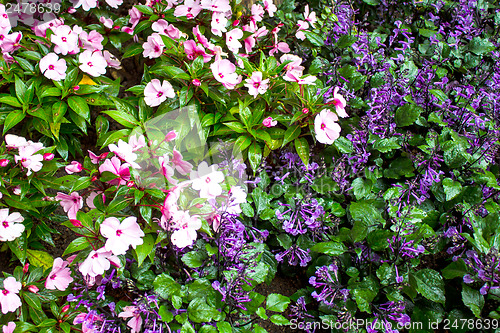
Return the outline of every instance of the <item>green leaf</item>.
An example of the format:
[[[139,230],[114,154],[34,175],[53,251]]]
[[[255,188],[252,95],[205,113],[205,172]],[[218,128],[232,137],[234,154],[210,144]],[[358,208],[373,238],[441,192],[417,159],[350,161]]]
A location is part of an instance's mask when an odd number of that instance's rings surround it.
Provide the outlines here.
[[[254,171],[255,172],[261,164],[262,158],[262,152],[261,148],[259,144],[255,142],[253,142],[250,146],[248,152],[248,158],[251,166]]]
[[[384,153],[388,152],[392,150],[401,148],[401,146],[397,143],[398,139],[397,137],[393,137],[391,138],[386,138],[377,140],[373,145],[373,148],[376,149],[381,152]]]
[[[108,111],[104,111],[102,112],[108,115],[116,121],[122,125],[129,128],[134,128],[139,125],[138,121],[135,118],[135,117],[129,114],[115,110],[112,110]]]
[[[187,309],[190,320],[196,323],[208,322],[212,321],[212,318],[217,316],[220,314],[215,307],[209,306],[204,298],[196,298],[191,301]]]
[[[147,233],[142,239],[143,240],[143,244],[137,246],[135,250],[137,257],[137,266],[141,266],[144,261],[149,255],[153,249],[155,244],[155,239],[152,234]]]
[[[423,109],[419,106],[413,104],[407,103],[396,110],[395,120],[397,125],[400,127],[408,126],[413,124],[418,118]]]
[[[445,304],[444,283],[442,277],[437,271],[430,269],[422,269],[413,274],[417,282],[417,291],[423,295],[426,298],[434,302]]]
[[[338,256],[346,252],[347,250],[343,243],[334,241],[330,241],[328,242],[322,242],[318,243],[311,247],[311,250],[317,252],[327,254],[333,256]]]
[[[108,214],[113,214],[120,211],[121,210],[128,206],[129,204],[133,199],[134,198],[127,198],[120,196],[117,197],[111,201],[106,210]]]
[[[334,141],[334,144],[341,153],[346,154],[353,152],[353,146],[352,142],[348,140],[344,137],[339,137],[338,139]]]
[[[79,116],[86,120],[88,122],[90,122],[90,110],[88,105],[86,101],[82,97],[76,96],[72,96],[68,98],[68,104],[71,109]]]
[[[453,180],[449,178],[445,178],[442,183],[446,196],[446,200],[449,201],[459,195],[462,189],[461,183],[457,181],[453,181]]]
[[[79,237],[75,239],[67,246],[67,247],[62,256],[73,253],[77,251],[80,251],[84,249],[90,245],[90,244],[85,237]]]
[[[144,5],[135,5],[134,7],[140,11],[140,12],[150,16],[154,15],[154,12],[152,8],[148,6]]]
[[[22,295],[23,300],[25,301],[28,306],[37,310],[41,310],[42,308],[41,304],[40,299],[36,294],[29,292],[23,292]]]
[[[24,82],[17,76],[15,76],[15,91],[17,99],[24,105],[25,104],[27,104],[26,97],[26,92],[27,88]]]
[[[266,309],[270,311],[281,312],[285,311],[288,306],[290,302],[289,298],[280,294],[272,293],[267,296],[266,305]]]
[[[4,127],[3,132],[4,136],[6,132],[24,119],[26,115],[22,110],[17,110],[9,113],[4,122]]]
[[[53,122],[56,123],[60,122],[60,121],[64,116],[67,110],[68,106],[65,102],[61,101],[57,102],[52,105],[52,110]]]
[[[179,296],[181,291],[181,287],[179,283],[177,283],[169,274],[163,273],[156,277],[153,283],[154,288],[156,293],[162,298],[166,299],[170,299],[175,295]]]
[[[239,122],[228,122],[223,124],[225,125],[237,133],[245,133],[247,132],[244,126]]]
[[[128,58],[142,53],[143,52],[143,48],[141,44],[135,43],[134,43],[130,45],[124,53],[122,57],[122,59]]]
[[[304,165],[308,166],[309,162],[309,158],[310,154],[309,145],[308,141],[304,138],[298,138],[294,140],[295,146],[295,148]]]
[[[236,156],[240,153],[244,151],[252,142],[251,138],[250,137],[245,135],[241,135],[236,139],[233,150],[233,154]]]
[[[487,39],[483,39],[480,37],[474,37],[469,43],[468,47],[470,52],[471,52],[477,55],[481,55],[485,53],[490,52],[495,50],[495,48],[494,44]]]
[[[324,38],[316,33],[315,33],[311,31],[303,31],[308,41],[309,40],[314,46],[318,46],[320,47],[324,45]]]
[[[272,323],[279,326],[286,325],[290,323],[290,321],[283,316],[279,314],[274,314],[269,318]]]
[[[357,200],[359,200],[366,197],[367,195],[371,193],[372,184],[371,180],[358,177],[352,182],[352,186],[354,194]]]
[[[46,269],[52,268],[53,263],[53,259],[51,255],[46,252],[37,250],[29,249],[27,251],[27,257],[30,262],[31,265],[38,267],[42,267]]]
[[[203,263],[207,256],[204,252],[198,251],[192,251],[183,255],[181,259],[188,267],[192,268],[196,268],[202,266]]]
[[[477,318],[481,318],[481,312],[485,304],[485,300],[483,295],[481,295],[479,291],[470,287],[466,284],[462,284],[462,299],[464,303],[473,313]]]
[[[301,131],[301,129],[299,125],[292,125],[285,131],[284,136],[284,140],[282,146],[283,147],[290,142],[294,140],[300,135]]]
[[[152,73],[167,77],[173,79],[178,79],[189,80],[191,79],[190,75],[185,72],[185,71],[178,67],[162,65],[158,67],[160,68],[151,71]]]
[[[467,274],[467,267],[463,259],[460,259],[456,261],[449,264],[449,265],[442,269],[442,274],[445,279],[452,279],[458,277],[463,278],[464,275]]]
[[[22,107],[22,105],[16,97],[9,95],[5,95],[0,97],[0,103],[10,105],[16,107]]]
[[[353,219],[357,221],[361,221],[366,226],[368,226],[379,223],[384,223],[385,221],[382,216],[380,211],[372,204],[367,201],[361,201],[357,202],[352,202],[349,207],[349,211]]]

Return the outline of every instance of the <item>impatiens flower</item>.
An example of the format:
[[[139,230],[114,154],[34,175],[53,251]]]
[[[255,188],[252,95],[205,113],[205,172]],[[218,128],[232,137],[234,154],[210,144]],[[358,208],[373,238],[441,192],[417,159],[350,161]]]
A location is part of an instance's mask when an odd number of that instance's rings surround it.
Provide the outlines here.
[[[262,80],[262,72],[258,71],[252,73],[251,77],[245,80],[245,82],[244,86],[248,88],[249,90],[249,94],[256,98],[258,94],[263,94],[267,91],[268,87],[269,79]]]
[[[106,73],[107,62],[103,55],[101,51],[94,51],[86,50],[80,54],[79,57],[80,66],[79,67],[82,71],[92,76],[97,77]]]
[[[205,49],[201,46],[197,45],[194,40],[189,40],[184,42],[184,49],[188,59],[193,60],[197,58],[198,56],[202,56],[203,58],[204,63],[206,63],[210,61],[212,57],[212,55],[206,53]]]
[[[45,283],[45,287],[52,290],[57,289],[61,291],[65,291],[73,280],[71,276],[71,270],[67,267],[69,263],[61,258],[56,258],[53,263],[53,267],[47,278]]]
[[[52,79],[56,81],[64,80],[66,76],[66,71],[67,67],[65,59],[61,59],[54,53],[49,53],[44,57],[40,60],[39,64],[40,70],[48,79]]]
[[[76,161],[72,161],[70,165],[68,165],[65,167],[65,171],[69,174],[77,173],[82,171],[83,168],[82,164]]]
[[[105,245],[105,249],[112,252],[115,255],[120,255],[125,254],[130,245],[135,249],[137,245],[143,244],[142,237],[145,235],[138,224],[136,217],[131,216],[124,219],[121,223],[117,218],[113,217],[106,218],[100,226],[100,231],[103,236],[107,238]]]
[[[174,185],[175,185],[179,182],[171,177],[174,175],[174,170],[169,164],[169,158],[168,154],[165,154],[165,155],[158,158],[158,159],[160,166],[162,175],[166,178],[168,182]]]
[[[243,36],[243,32],[240,28],[236,28],[227,33],[226,34],[226,45],[230,51],[231,50],[234,53],[238,53],[239,49],[240,47],[241,49],[242,45],[239,41]]]
[[[341,126],[337,123],[338,119],[337,115],[329,110],[323,110],[316,116],[315,121],[315,128],[316,138],[320,143],[327,144],[332,144],[340,136]]]
[[[22,223],[24,219],[19,212],[15,212],[9,215],[9,208],[0,209],[0,241],[12,241],[21,236],[26,227]]]
[[[132,151],[136,151],[146,146],[145,138],[144,135],[140,135],[138,138],[135,134],[129,137],[129,144],[132,148]]]
[[[104,163],[99,167],[99,172],[102,173],[107,171],[116,175],[118,177],[107,182],[111,185],[125,185],[130,179],[130,172],[128,163],[121,164],[120,159],[116,157],[112,157],[111,159],[106,159]]]
[[[173,151],[173,156],[172,161],[171,161],[173,165],[178,172],[183,175],[186,175],[191,172],[193,167],[191,163],[184,161],[183,158],[182,154],[179,152],[174,148]]]
[[[272,127],[277,125],[277,121],[275,119],[274,121],[272,117],[268,117],[263,120],[263,125],[266,127]]]
[[[175,17],[186,16],[186,18],[191,19],[195,18],[200,12],[202,9],[200,5],[200,1],[198,0],[185,0],[183,5],[179,5],[175,8],[174,15]]]
[[[1,40],[0,47],[1,49],[4,54],[4,58],[6,57],[5,56],[8,52],[12,52],[20,48],[21,46],[20,42],[22,38],[22,33],[20,32],[15,32],[13,33],[5,36],[2,41]]]
[[[106,2],[110,7],[114,8],[118,8],[123,2],[123,0],[106,0]]]
[[[315,24],[317,20],[316,18],[316,14],[314,11],[310,12],[309,11],[309,5],[306,5],[304,15],[305,21],[309,22],[312,26],[313,25]]]
[[[135,162],[137,158],[137,156],[134,152],[133,147],[129,144],[120,139],[118,142],[118,145],[112,144],[111,143],[108,147],[110,150],[112,152],[117,156],[126,162],[132,167],[135,169],[141,169],[140,165]]]
[[[13,322],[9,322],[8,324],[3,326],[2,329],[2,333],[13,333],[16,327],[16,324]]]
[[[82,44],[84,49],[92,51],[98,50],[102,50],[103,48],[102,41],[103,43],[104,38],[100,33],[94,30],[89,33],[83,31],[79,34],[79,38]]]
[[[101,22],[106,28],[111,29],[113,28],[113,23],[114,23],[112,19],[102,16],[99,18],[99,22]]]
[[[337,115],[343,118],[348,117],[348,115],[345,110],[346,102],[346,101],[342,95],[338,94],[339,87],[335,87],[334,92],[333,101],[329,102],[329,104],[333,104],[335,106]]]
[[[228,60],[224,59],[214,62],[210,67],[215,79],[224,85],[227,89],[233,89],[237,84],[241,82],[241,77],[238,77],[238,75],[235,71],[236,69],[235,65]]]
[[[168,23],[165,19],[160,19],[152,24],[152,28],[153,30],[161,35],[165,35],[173,39],[177,39],[180,38],[181,34],[180,30],[176,28],[173,24]]]
[[[216,164],[208,166],[207,162],[203,161],[198,167],[198,171],[191,171],[190,176],[191,181],[192,179],[192,188],[196,190],[200,191],[200,198],[214,198],[222,193],[222,188],[220,184],[224,179],[224,175],[221,171],[217,171],[218,165]]]
[[[113,68],[117,69],[121,69],[121,62],[112,54],[107,50],[103,50],[103,55],[107,63],[107,66]]]
[[[16,148],[23,147],[29,145],[28,141],[23,137],[11,134],[6,134],[5,137],[6,148]]]
[[[251,8],[251,14],[252,12],[251,20],[258,22],[262,21],[264,13],[265,13],[264,8],[259,4],[253,4]]]
[[[209,10],[214,12],[218,12],[225,13],[231,11],[231,4],[230,6],[229,0],[201,0],[201,8]]]
[[[22,288],[22,284],[13,277],[7,277],[3,282],[4,289],[0,291],[0,298],[1,310],[3,314],[7,314],[9,312],[13,312],[17,310],[21,305],[21,298],[17,295]]]
[[[303,40],[306,38],[305,34],[302,32],[305,31],[307,28],[308,30],[309,25],[307,21],[298,20],[297,23],[298,29],[296,33],[296,38]]]
[[[227,31],[226,26],[228,22],[228,21],[224,13],[218,12],[214,12],[212,16],[211,25],[211,32],[215,35],[219,36],[220,38],[222,35],[222,33]]]
[[[66,25],[62,25],[51,28],[54,32],[51,36],[51,42],[55,44],[54,51],[59,54],[65,55],[70,54],[76,54],[80,49],[78,43],[78,34],[72,30],[70,26]]]
[[[176,132],[173,130],[167,133],[165,137],[165,141],[169,142],[175,139],[177,136]]]
[[[119,319],[120,318],[128,318],[133,317],[127,322],[127,326],[131,328],[131,333],[139,333],[143,322],[142,318],[140,315],[140,310],[135,306],[125,306],[122,312],[118,314]]]
[[[85,10],[83,11],[88,11],[92,8],[98,7],[97,6],[97,0],[78,0],[78,1],[74,7],[75,8],[79,8],[80,6]]]
[[[129,23],[132,25],[132,29],[139,23],[141,16],[142,18],[142,14],[136,7],[132,7],[129,11],[130,19],[129,18]]]
[[[197,216],[190,216],[188,212],[184,211],[178,211],[173,214],[172,220],[174,223],[174,227],[177,228],[172,234],[171,238],[172,244],[180,248],[183,248],[192,245],[195,240],[196,240],[197,236],[196,230],[200,229],[202,224]]]
[[[243,189],[241,186],[232,186],[228,194],[229,194],[229,201],[226,210],[227,213],[232,214],[239,215],[242,211],[240,205],[241,204],[247,202],[246,197],[247,199],[247,194]]]
[[[92,191],[94,192],[90,192],[88,198],[87,196],[86,202],[87,206],[91,209],[95,209],[94,201],[95,197],[96,197],[100,194],[102,195],[102,199],[104,203],[105,201],[105,196],[103,192],[99,191],[96,192]]]
[[[43,158],[43,154],[35,154],[42,148],[38,145],[34,145],[30,145],[19,148],[19,153],[15,157],[16,164],[17,163],[21,162],[22,166],[28,170],[27,175],[31,175],[32,171],[36,172],[40,171],[43,166],[42,162]]]
[[[163,52],[165,46],[162,39],[160,34],[156,33],[154,33],[147,37],[147,42],[142,45],[144,50],[143,52],[143,56],[149,58],[156,58],[160,57]]]
[[[70,196],[64,193],[58,192],[56,196],[56,200],[60,200],[60,203],[64,210],[68,215],[69,220],[70,219],[76,219],[76,215],[79,209],[83,208],[83,198],[76,192],[72,192]]]
[[[274,13],[277,11],[277,7],[273,4],[273,0],[265,0],[263,1],[264,5],[264,9],[268,11],[270,17],[274,17]]]
[[[79,271],[85,276],[95,277],[102,274],[109,269],[112,263],[115,267],[120,267],[120,262],[118,257],[114,256],[112,252],[106,250],[104,247],[97,250],[98,251],[92,250],[88,256],[85,260],[79,267]]]
[[[159,79],[154,79],[146,85],[144,92],[145,98],[144,98],[147,105],[153,107],[157,106],[164,102],[167,98],[167,97],[171,98],[175,98],[175,92],[172,86],[169,82],[165,80],[161,84]]]

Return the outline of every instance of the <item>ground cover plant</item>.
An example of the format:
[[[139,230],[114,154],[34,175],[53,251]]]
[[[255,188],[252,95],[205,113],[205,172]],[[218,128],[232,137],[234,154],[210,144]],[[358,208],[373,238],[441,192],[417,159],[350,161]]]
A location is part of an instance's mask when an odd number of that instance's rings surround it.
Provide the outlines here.
[[[147,1],[138,5],[115,0],[6,2],[0,6],[0,121],[3,126],[3,142],[0,148],[0,253],[3,275],[0,279],[0,322],[3,332],[284,332],[288,331],[383,332],[498,332],[500,313],[499,147],[500,143],[500,7],[493,1],[397,1],[283,2],[278,6],[267,0],[250,5],[224,0]],[[61,232],[67,239],[62,250],[55,239]]]

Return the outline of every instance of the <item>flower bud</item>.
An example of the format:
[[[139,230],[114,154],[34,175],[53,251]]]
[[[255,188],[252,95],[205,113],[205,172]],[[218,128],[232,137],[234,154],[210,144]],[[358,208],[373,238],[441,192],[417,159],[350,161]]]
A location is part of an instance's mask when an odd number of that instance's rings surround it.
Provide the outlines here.
[[[165,138],[166,141],[169,142],[175,139],[177,135],[175,131],[172,131],[168,132]]]
[[[23,268],[23,272],[24,274],[28,273],[29,265],[29,263],[26,263]]]
[[[307,108],[303,108],[302,111],[303,114],[307,114],[309,111],[309,109]]]
[[[126,183],[127,187],[133,187],[135,185],[134,181],[129,181]]]
[[[9,162],[9,160],[7,159],[0,159],[0,166],[3,167],[7,166]]]
[[[193,85],[198,87],[201,86],[201,81],[198,79],[193,79],[192,82]]]
[[[71,224],[75,227],[79,228],[83,226],[82,225],[81,221],[80,221],[76,219],[70,219]]]
[[[43,159],[47,161],[53,160],[52,159],[56,156],[52,153],[46,153],[43,155]]]
[[[94,175],[91,179],[91,182],[94,182],[98,180],[98,177]]]
[[[68,174],[71,174],[76,173],[82,171],[83,168],[82,164],[76,161],[72,161],[70,165],[66,166],[65,169]]]
[[[28,286],[28,290],[33,293],[37,293],[39,290],[39,288],[33,285],[29,285],[31,286]]]
[[[70,309],[70,305],[66,305],[61,309],[61,313],[65,313],[66,312]]]
[[[232,26],[235,27],[239,25],[240,21],[238,19],[234,21],[233,20]]]
[[[77,85],[73,87],[73,90],[76,91],[80,89],[81,88]]]
[[[201,204],[196,204],[195,207],[199,209],[200,209],[204,206]]]
[[[71,14],[75,13],[76,11],[76,9],[72,7],[71,6],[68,10],[68,13]]]

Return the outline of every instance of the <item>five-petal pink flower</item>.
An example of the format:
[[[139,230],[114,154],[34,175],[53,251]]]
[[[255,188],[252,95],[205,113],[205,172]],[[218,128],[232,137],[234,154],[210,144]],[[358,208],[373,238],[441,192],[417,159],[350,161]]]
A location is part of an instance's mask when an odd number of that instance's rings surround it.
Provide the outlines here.
[[[169,82],[165,80],[161,84],[159,79],[152,79],[146,86],[144,91],[145,99],[146,104],[152,107],[158,106],[165,101],[167,97],[171,98],[175,98],[175,92],[172,86]]]
[[[69,263],[61,258],[56,258],[53,263],[53,267],[47,278],[45,283],[45,287],[52,290],[57,289],[63,291],[67,289],[69,285],[73,280],[71,276],[71,270],[67,267]]]
[[[137,245],[143,244],[142,237],[145,235],[138,224],[136,217],[131,216],[126,218],[121,222],[115,217],[110,217],[104,220],[100,227],[100,231],[103,236],[107,238],[105,245],[105,249],[112,252],[115,255],[120,255],[125,254],[130,245],[135,249]]]
[[[13,277],[7,277],[3,282],[4,289],[0,291],[0,298],[1,310],[3,314],[7,314],[9,312],[13,312],[21,306],[21,300],[18,294],[22,287],[22,284]]]
[[[59,81],[65,79],[67,67],[65,59],[60,59],[56,54],[51,52],[42,58],[39,63],[40,70],[43,74],[43,75],[49,79],[54,79],[52,80]]]
[[[329,110],[322,110],[316,117],[314,122],[315,124],[315,130],[316,138],[320,143],[327,144],[332,144],[340,135],[341,129],[340,125],[335,121],[339,121],[337,115]]]
[[[16,212],[9,214],[9,208],[0,209],[0,241],[12,241],[21,236],[26,227],[22,223],[24,220],[20,213]]]
[[[56,196],[56,200],[60,200],[60,203],[64,210],[68,215],[69,220],[70,219],[76,219],[77,211],[83,207],[83,198],[76,192],[72,192],[71,195],[66,194],[61,192],[58,192]]]

